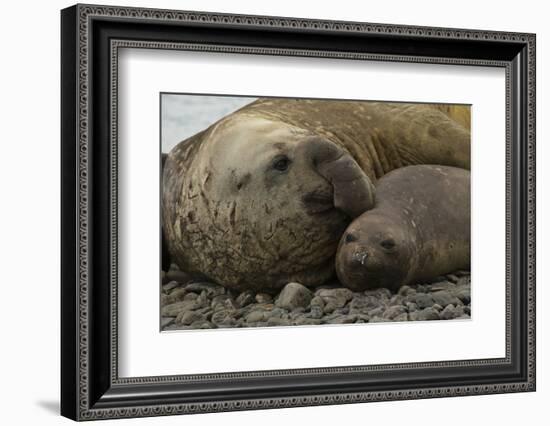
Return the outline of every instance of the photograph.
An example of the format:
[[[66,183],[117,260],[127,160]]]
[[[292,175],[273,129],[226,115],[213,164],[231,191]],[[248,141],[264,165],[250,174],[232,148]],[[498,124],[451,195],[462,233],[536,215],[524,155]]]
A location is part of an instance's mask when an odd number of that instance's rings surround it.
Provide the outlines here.
[[[160,97],[160,126],[159,161],[161,165],[160,215],[161,261],[159,297],[161,331],[300,326],[349,325],[367,326],[371,323],[440,320],[468,320],[472,319],[470,262],[471,216],[470,150],[471,105],[361,100],[266,97],[161,92]]]

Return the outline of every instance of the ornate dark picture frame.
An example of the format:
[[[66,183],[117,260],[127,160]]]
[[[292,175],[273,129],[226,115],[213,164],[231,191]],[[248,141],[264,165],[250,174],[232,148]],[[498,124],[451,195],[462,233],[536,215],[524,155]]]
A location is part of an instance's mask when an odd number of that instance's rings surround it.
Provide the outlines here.
[[[535,35],[527,34],[284,18],[83,5],[77,5],[61,11],[62,43],[62,149],[62,274],[61,303],[62,337],[61,414],[75,420],[83,420],[254,409],[528,391],[535,391]],[[422,363],[264,371],[181,376],[119,378],[117,360],[117,95],[117,51],[122,47],[228,52],[241,54],[288,55],[365,60],[492,66],[506,69],[507,150],[506,182],[506,354],[505,358]]]

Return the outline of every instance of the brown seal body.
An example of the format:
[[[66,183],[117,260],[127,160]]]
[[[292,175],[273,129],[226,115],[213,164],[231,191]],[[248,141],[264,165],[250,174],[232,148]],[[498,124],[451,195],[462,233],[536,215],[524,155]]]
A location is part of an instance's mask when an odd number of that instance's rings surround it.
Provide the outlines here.
[[[435,105],[342,101],[275,99],[259,99],[219,121],[203,131],[177,145],[168,155],[163,174],[162,211],[164,233],[171,258],[181,269],[191,273],[200,273],[228,288],[276,291],[292,280],[310,286],[321,285],[334,274],[334,258],[340,237],[351,220],[373,206],[373,183],[391,170],[411,164],[435,163],[470,168],[470,131],[452,118],[454,114]]]
[[[470,269],[470,172],[460,168],[429,165],[403,167],[388,174],[377,182],[375,208],[364,213],[353,221],[342,237],[336,257],[336,270],[341,283],[352,290],[359,291],[380,287],[396,290],[403,285],[416,282],[460,269]]]

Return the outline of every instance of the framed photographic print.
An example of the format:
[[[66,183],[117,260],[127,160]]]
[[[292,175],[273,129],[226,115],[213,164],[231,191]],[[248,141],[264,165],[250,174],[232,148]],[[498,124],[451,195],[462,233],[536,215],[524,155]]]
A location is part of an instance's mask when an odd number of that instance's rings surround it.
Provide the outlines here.
[[[529,391],[535,391],[535,38],[532,34],[84,5],[77,5],[61,11],[62,43],[62,415],[83,420]]]

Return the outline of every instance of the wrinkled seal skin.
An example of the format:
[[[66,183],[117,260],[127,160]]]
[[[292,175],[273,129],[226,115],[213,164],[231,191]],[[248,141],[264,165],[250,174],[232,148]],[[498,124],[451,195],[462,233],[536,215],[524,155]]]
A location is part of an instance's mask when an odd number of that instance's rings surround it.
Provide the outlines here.
[[[334,259],[339,239],[351,219],[374,206],[373,183],[390,170],[412,164],[434,163],[469,168],[470,133],[468,129],[452,118],[453,114],[434,105],[283,99],[260,99],[213,124],[207,129],[180,143],[169,154],[164,167],[162,203],[164,232],[172,259],[185,271],[202,274],[228,288],[258,290],[275,292],[291,280],[310,286],[321,285],[334,274]]]
[[[397,290],[400,286],[430,278],[460,269],[470,269],[470,171],[452,167],[420,165],[402,168],[389,173],[379,180],[376,187],[376,207],[364,213],[353,221],[342,236],[336,258],[336,270],[341,283],[352,290],[357,291],[381,287]]]

